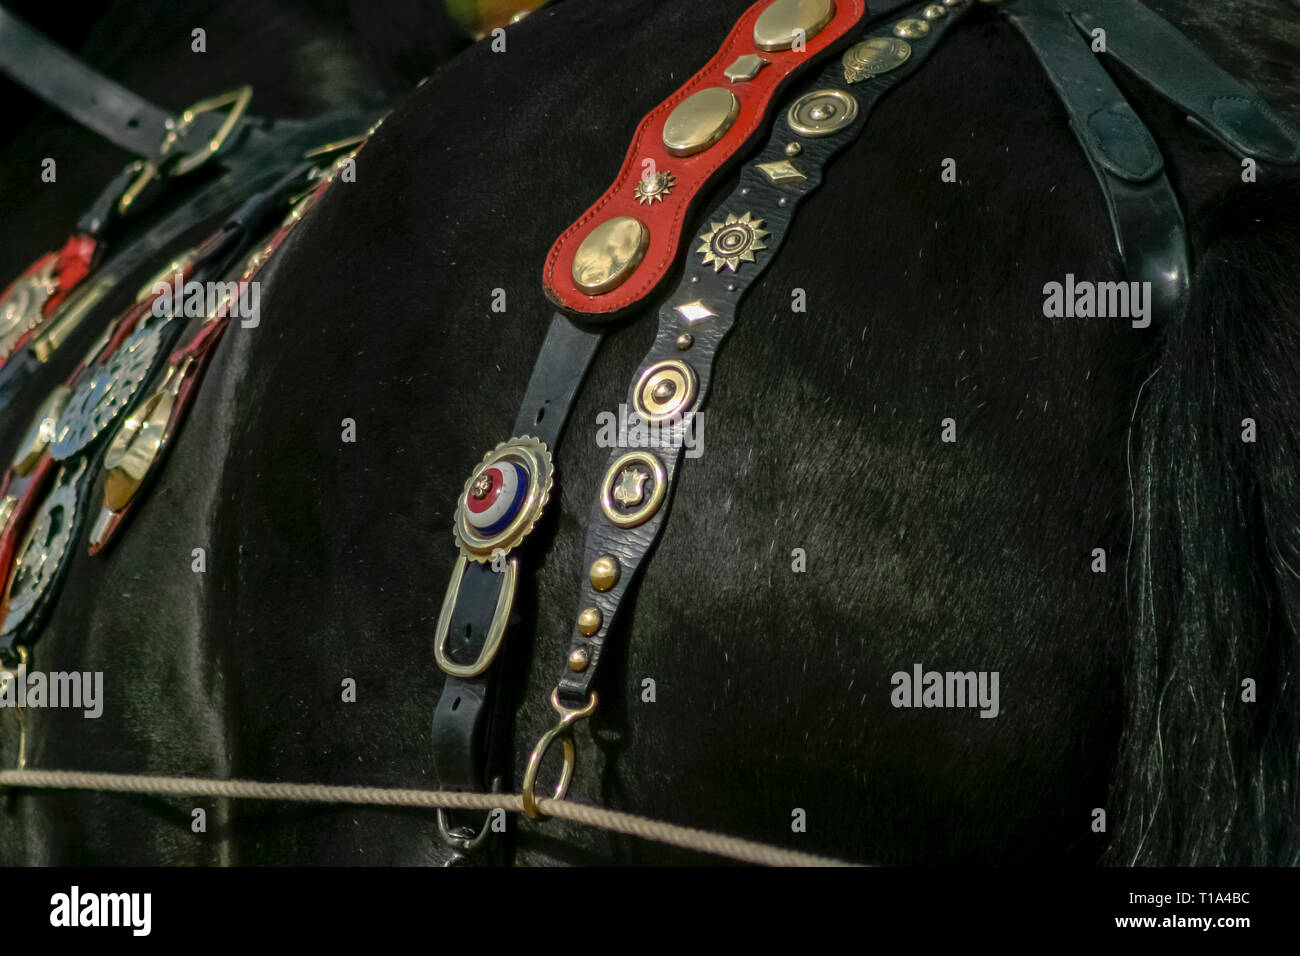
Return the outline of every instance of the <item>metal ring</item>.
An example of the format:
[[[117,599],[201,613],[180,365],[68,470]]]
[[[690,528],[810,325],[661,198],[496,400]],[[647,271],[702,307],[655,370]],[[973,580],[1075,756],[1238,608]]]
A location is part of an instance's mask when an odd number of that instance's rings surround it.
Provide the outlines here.
[[[477,833],[467,827],[459,827],[455,829],[471,834],[466,837],[458,836],[449,824],[446,807],[438,807],[436,815],[436,822],[440,837],[447,846],[458,853],[466,855],[474,853],[491,836],[491,821],[494,810],[489,810],[483,824]],[[490,790],[493,794],[501,791],[501,777],[494,777]]]
[[[563,766],[560,779],[555,789],[553,799],[558,800],[564,799],[573,776],[576,765],[576,747],[572,738],[572,724],[591,715],[595,711],[598,699],[596,692],[591,692],[588,703],[581,708],[566,708],[558,701],[558,687],[552,691],[550,702],[560,716],[559,722],[540,738],[530,754],[522,785],[523,812],[532,820],[549,820],[549,816],[540,812],[535,793],[536,782],[542,761],[553,743],[559,737],[563,747]]]

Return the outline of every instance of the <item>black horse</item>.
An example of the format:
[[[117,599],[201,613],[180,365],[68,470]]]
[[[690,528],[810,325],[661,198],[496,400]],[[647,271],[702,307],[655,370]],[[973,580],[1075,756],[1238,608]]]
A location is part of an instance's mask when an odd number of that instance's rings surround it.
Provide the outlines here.
[[[947,37],[929,65],[887,97],[799,213],[780,255],[746,301],[719,363],[702,457],[681,472],[670,521],[618,636],[596,716],[579,727],[574,799],[819,853],[872,862],[1294,863],[1300,860],[1296,708],[1300,453],[1299,175],[1272,170],[1245,184],[1240,164],[1127,74],[1115,77],[1159,140],[1192,234],[1193,287],[1176,322],[1137,330],[1127,320],[1044,318],[1043,287],[1070,274],[1106,282],[1122,275],[1096,181],[1036,60],[995,6],[982,5]],[[433,788],[428,725],[441,683],[431,637],[454,556],[450,516],[469,469],[508,431],[550,315],[538,281],[549,244],[612,180],[638,120],[705,62],[748,3],[565,0],[508,28],[504,53],[482,42],[452,58],[390,116],[359,157],[356,183],[337,183],[265,273],[260,327],[228,332],[168,465],[121,540],[104,559],[79,553],[35,653],[42,669],[103,670],[107,708],[98,721],[55,710],[29,713],[30,766]],[[427,812],[16,791],[1,836],[5,859],[67,862],[432,863],[449,857]],[[531,744],[555,719],[546,700],[567,649],[590,504],[607,456],[595,443],[598,413],[616,406],[655,329],[643,318],[615,331],[590,372],[561,448],[550,515],[534,537],[504,675],[516,708],[509,728],[516,785]],[[1300,119],[1300,28],[1286,3],[1248,0],[1214,9],[1164,0],[1152,4],[1292,120]],[[556,821],[518,826],[509,843],[515,863],[697,862],[695,855]],[[999,672],[1000,714],[893,706],[891,675],[924,669]],[[190,831],[191,809],[208,808],[207,833]],[[805,290],[808,312],[791,311],[793,289]],[[206,572],[192,571],[192,549],[206,549]],[[1256,421],[1257,441],[1242,442],[1242,419]]]

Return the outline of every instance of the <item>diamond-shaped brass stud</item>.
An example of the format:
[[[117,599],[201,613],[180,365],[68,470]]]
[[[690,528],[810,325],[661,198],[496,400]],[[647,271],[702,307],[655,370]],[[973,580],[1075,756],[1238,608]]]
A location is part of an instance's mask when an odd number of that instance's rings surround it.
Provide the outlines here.
[[[762,68],[769,63],[757,54],[747,54],[739,57],[724,71],[724,75],[733,83],[751,80],[755,78]]]
[[[774,184],[802,181],[808,177],[788,160],[781,160],[757,165],[757,168]]]
[[[675,308],[686,322],[691,323],[697,322],[714,316],[717,314],[705,306],[701,300],[696,301],[677,306]]]

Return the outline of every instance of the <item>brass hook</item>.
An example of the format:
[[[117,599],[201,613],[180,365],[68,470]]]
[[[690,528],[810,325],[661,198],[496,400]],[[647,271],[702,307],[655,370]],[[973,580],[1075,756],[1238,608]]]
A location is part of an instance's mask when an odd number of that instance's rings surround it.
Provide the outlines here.
[[[573,776],[576,764],[576,747],[572,738],[572,724],[591,716],[597,705],[597,693],[591,692],[589,700],[582,708],[566,708],[559,702],[557,686],[552,692],[550,700],[552,706],[560,716],[558,723],[541,737],[530,754],[522,785],[523,811],[530,819],[543,820],[550,818],[540,812],[535,793],[536,780],[543,758],[556,739],[560,739],[563,747],[563,767],[560,779],[555,789],[553,799],[558,800],[564,799]]]

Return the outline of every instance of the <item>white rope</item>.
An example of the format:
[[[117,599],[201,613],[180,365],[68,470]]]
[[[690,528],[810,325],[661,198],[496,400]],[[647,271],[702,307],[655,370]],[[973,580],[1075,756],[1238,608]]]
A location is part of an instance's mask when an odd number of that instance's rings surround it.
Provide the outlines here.
[[[501,809],[522,814],[521,794],[489,794],[366,787],[279,783],[221,779],[43,770],[0,770],[0,785],[44,789],[69,789],[183,796],[203,796],[307,802],[477,810]],[[743,839],[563,800],[541,799],[537,802],[543,814],[691,850],[767,866],[854,866],[831,858],[774,847]]]

